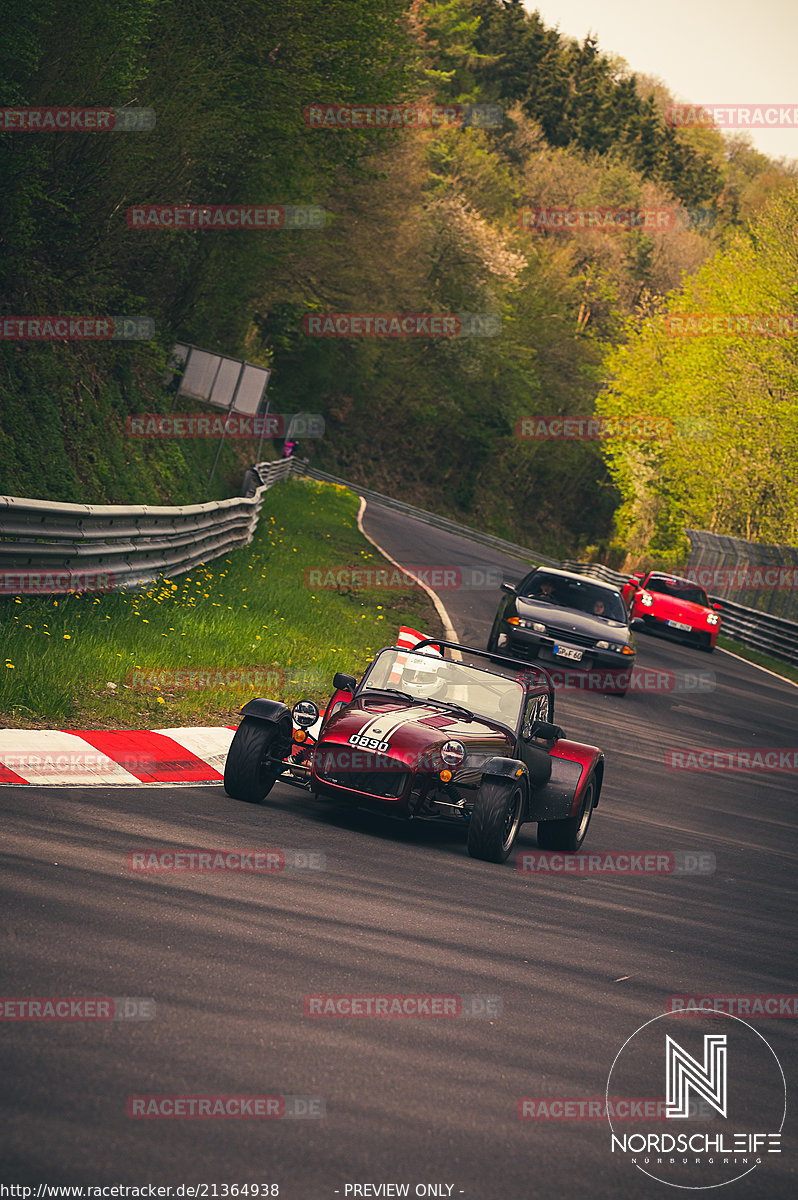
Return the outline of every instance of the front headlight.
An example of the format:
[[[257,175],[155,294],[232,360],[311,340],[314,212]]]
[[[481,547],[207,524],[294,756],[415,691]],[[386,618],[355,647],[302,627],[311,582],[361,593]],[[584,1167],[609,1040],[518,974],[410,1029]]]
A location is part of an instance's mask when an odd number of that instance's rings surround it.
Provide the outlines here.
[[[536,632],[541,633],[545,633],[546,629],[545,625],[526,618],[515,616],[507,617],[507,624],[522,628],[531,629]]]
[[[720,619],[717,614],[713,612],[709,612],[707,615],[707,623],[714,626],[719,624]]]
[[[653,604],[653,598],[651,594],[647,592],[643,591],[640,596],[640,601],[643,606],[647,607],[651,607]]]
[[[635,653],[630,647],[620,644],[610,643],[605,640],[601,640],[596,643],[596,649],[604,649],[613,651],[617,653]]]
[[[455,740],[450,740],[443,745],[440,751],[443,762],[449,767],[456,768],[462,765],[466,757],[466,749],[462,742]]]

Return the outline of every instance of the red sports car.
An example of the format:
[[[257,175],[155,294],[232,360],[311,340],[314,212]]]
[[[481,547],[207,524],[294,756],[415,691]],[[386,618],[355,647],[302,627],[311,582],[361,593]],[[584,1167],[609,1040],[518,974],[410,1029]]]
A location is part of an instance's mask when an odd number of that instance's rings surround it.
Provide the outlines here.
[[[377,653],[361,680],[339,673],[334,677],[334,692],[322,716],[313,701],[301,701],[291,710],[279,701],[262,698],[248,702],[228,753],[224,776],[225,791],[236,799],[260,803],[278,780],[327,799],[406,819],[431,819],[457,822],[466,833],[468,853],[475,858],[502,863],[509,857],[521,824],[535,821],[541,848],[574,851],[581,847],[601,791],[605,758],[598,748],[568,740],[554,721],[554,693],[550,677],[542,668],[435,638],[422,640],[415,649],[388,647]]]
[[[710,652],[714,650],[721,622],[719,612],[722,606],[710,602],[705,590],[691,580],[655,571],[646,574],[639,573],[628,580],[622,590],[623,598],[629,609],[630,626],[665,634]]]

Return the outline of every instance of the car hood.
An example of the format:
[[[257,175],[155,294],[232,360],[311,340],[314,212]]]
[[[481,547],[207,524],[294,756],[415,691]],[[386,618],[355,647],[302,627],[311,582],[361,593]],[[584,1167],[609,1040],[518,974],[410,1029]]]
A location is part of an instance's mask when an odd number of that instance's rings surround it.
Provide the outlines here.
[[[454,738],[463,741],[469,751],[483,750],[488,753],[501,754],[511,753],[514,747],[514,739],[509,733],[491,725],[487,720],[477,717],[470,722],[435,705],[407,704],[398,700],[382,700],[358,698],[349,706],[335,715],[324,729],[320,742],[348,745],[350,737],[357,735],[388,743],[390,749],[381,751],[384,755],[411,763],[419,755]]]
[[[707,612],[711,611],[706,606],[667,595],[662,593],[650,592],[654,603],[648,611],[668,619],[681,620],[687,622],[705,621]]]
[[[516,600],[516,610],[518,616],[537,621],[564,633],[573,633],[599,640],[615,641],[628,644],[630,635],[627,624],[606,619],[590,614],[544,602],[540,603],[531,598],[519,597]]]

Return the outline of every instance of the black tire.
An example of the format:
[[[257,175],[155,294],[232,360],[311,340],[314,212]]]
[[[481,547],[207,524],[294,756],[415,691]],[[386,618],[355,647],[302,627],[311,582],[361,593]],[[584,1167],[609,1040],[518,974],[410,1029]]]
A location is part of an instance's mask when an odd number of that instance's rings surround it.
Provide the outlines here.
[[[259,803],[269,794],[283,767],[269,761],[271,755],[279,751],[280,733],[278,726],[250,717],[245,717],[236,731],[227,756],[224,774],[224,788],[227,794],[233,798],[250,803]]]
[[[468,828],[467,850],[470,856],[484,861],[503,863],[509,856],[520,826],[523,813],[524,793],[522,785],[516,781],[491,779],[483,782],[478,790]]]
[[[541,849],[574,852],[580,848],[585,839],[595,803],[597,792],[597,781],[594,774],[586,785],[582,808],[576,817],[558,820],[538,821],[537,836],[538,845]]]

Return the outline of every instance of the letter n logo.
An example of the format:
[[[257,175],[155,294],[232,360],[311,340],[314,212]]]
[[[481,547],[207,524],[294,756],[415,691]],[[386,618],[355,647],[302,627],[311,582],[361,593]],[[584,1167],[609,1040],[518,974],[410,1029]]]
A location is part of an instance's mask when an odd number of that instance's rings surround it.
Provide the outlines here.
[[[703,1066],[670,1037],[666,1034],[666,1118],[685,1118],[689,1116],[689,1089],[710,1103],[723,1118],[727,1117],[727,1035],[704,1035],[704,1059]]]

